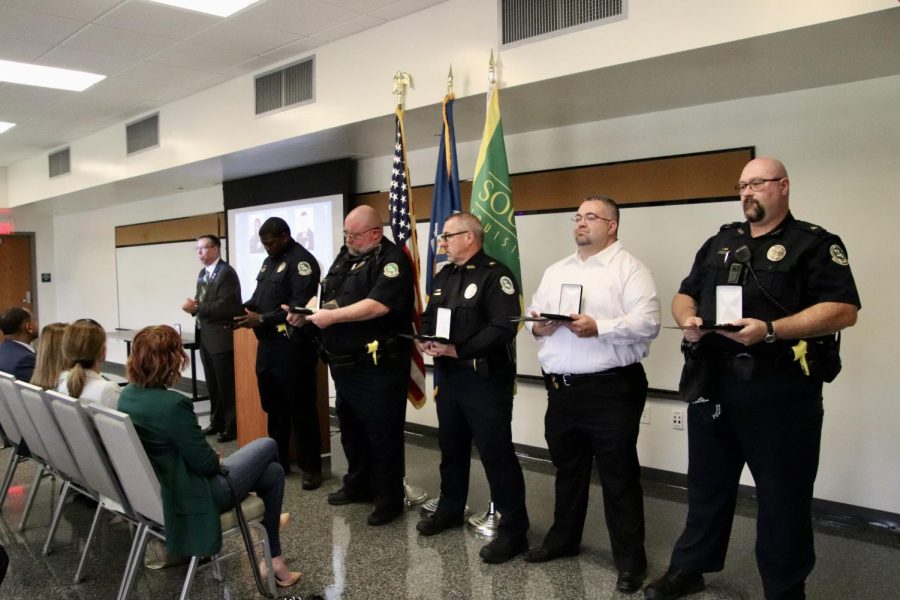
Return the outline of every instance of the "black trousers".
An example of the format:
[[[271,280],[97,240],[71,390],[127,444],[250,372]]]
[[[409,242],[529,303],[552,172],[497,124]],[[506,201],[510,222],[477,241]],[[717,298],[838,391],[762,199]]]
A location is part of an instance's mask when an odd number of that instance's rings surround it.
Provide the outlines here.
[[[230,351],[218,353],[210,353],[202,342],[202,332],[198,327],[195,331],[209,394],[211,413],[210,424],[220,431],[236,432],[235,394],[234,353]]]
[[[558,389],[548,384],[548,407],[545,418],[545,436],[553,463],[556,468],[554,521],[543,544],[550,549],[576,549],[580,545],[587,512],[592,468],[596,464],[602,489],[604,512],[616,568],[622,571],[642,572],[646,566],[643,496],[636,445],[648,384],[642,364],[637,363],[622,369],[578,381],[569,387],[561,384]]]
[[[336,389],[336,410],[341,432],[341,441],[348,463],[348,471],[343,480],[343,487],[354,496],[373,496],[376,509],[393,510],[403,506],[405,495],[403,484],[405,469],[404,431],[409,373],[409,357],[405,355],[396,359],[380,358],[377,367],[368,359],[361,360],[359,364],[329,365]]]
[[[472,441],[478,450],[496,509],[501,513],[499,534],[516,537],[525,535],[529,527],[525,498],[524,477],[512,442],[511,427],[513,398],[511,377],[483,378],[473,370],[455,370],[436,367],[439,371],[440,386],[436,404],[439,426],[441,493],[437,514],[450,519],[463,516],[469,487]]]
[[[688,474],[689,510],[685,529],[676,544],[671,561],[673,566],[698,572],[714,572],[723,569],[731,530],[740,476],[744,463],[748,465],[755,481],[758,506],[756,556],[767,600],[804,597],[804,583],[815,562],[811,512],[813,486],[817,472],[823,413],[821,383],[804,376],[795,364],[780,370],[762,368],[751,381],[740,381],[724,371],[717,373],[718,396],[707,402],[691,404],[688,409],[689,445],[689,467]]]
[[[321,448],[321,438],[316,400],[316,355],[312,346],[303,346],[284,337],[260,341],[257,350],[256,372],[262,408],[267,414],[268,434],[278,443],[279,459],[287,474],[290,470],[289,449],[292,425],[294,431],[299,469],[309,473],[318,473],[322,471]]]

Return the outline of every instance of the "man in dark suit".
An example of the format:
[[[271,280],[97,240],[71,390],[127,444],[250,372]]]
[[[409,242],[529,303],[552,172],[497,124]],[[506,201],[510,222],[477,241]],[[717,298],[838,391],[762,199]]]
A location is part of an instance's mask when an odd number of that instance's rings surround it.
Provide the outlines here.
[[[6,337],[0,345],[0,371],[13,375],[19,380],[27,382],[31,379],[35,365],[35,352],[30,343],[38,336],[38,325],[29,310],[18,307],[13,307],[0,314],[0,329]]]
[[[221,243],[219,238],[211,233],[197,238],[197,251],[199,260],[204,266],[198,276],[195,297],[187,299],[182,309],[196,317],[196,334],[210,398],[211,410],[210,425],[201,431],[205,435],[218,434],[218,442],[226,442],[236,439],[234,359],[233,344],[233,317],[242,311],[240,284],[237,272],[220,258]]]

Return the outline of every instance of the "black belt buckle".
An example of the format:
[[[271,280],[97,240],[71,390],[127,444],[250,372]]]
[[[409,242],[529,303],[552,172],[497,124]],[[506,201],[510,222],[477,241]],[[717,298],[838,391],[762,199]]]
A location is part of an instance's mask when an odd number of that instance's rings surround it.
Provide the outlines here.
[[[732,360],[731,369],[733,375],[738,379],[744,381],[748,381],[752,378],[755,368],[756,361],[754,355],[744,352],[735,355]]]

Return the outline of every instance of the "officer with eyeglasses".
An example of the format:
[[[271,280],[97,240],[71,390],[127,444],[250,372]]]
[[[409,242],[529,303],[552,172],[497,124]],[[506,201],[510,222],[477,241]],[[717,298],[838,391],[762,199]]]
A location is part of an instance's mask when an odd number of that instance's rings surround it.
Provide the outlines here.
[[[839,237],[818,226],[795,219],[789,209],[790,182],[784,164],[772,158],[757,158],[746,164],[737,187],[746,221],[724,225],[698,252],[692,268],[672,302],[673,317],[684,330],[685,369],[682,376],[682,392],[688,406],[689,461],[688,476],[689,507],[686,526],[674,548],[667,573],[644,590],[648,600],[671,600],[705,589],[704,573],[723,570],[742,468],[747,463],[755,481],[758,506],[756,556],[766,599],[805,599],[805,581],[815,562],[811,513],[811,502],[818,463],[823,414],[822,387],[836,376],[840,366],[835,333],[856,323],[860,302],[844,246]],[[737,291],[742,303],[742,317],[731,321],[731,330],[716,328],[717,299]]]
[[[309,316],[289,315],[289,322],[296,325],[311,323],[320,328],[324,352],[336,389],[336,410],[341,432],[341,442],[349,465],[342,487],[327,497],[331,505],[374,502],[374,509],[367,519],[368,525],[381,526],[394,520],[404,512],[404,423],[410,364],[411,341],[400,334],[412,334],[411,320],[414,298],[412,269],[409,260],[398,246],[384,237],[380,217],[373,207],[364,205],[351,210],[344,222],[344,244],[322,283],[321,308]]]
[[[439,246],[447,252],[448,262],[434,278],[431,297],[422,318],[422,330],[429,335],[439,333],[438,323],[449,317],[449,338],[444,340],[419,342],[421,351],[434,357],[437,411],[439,424],[441,491],[439,504],[434,514],[416,524],[421,535],[430,536],[463,524],[469,481],[472,441],[476,446],[489,483],[492,498],[501,516],[497,538],[480,550],[480,557],[487,563],[502,563],[527,549],[526,533],[529,528],[523,474],[512,444],[511,424],[516,366],[513,342],[518,325],[512,320],[521,314],[518,283],[509,268],[483,253],[484,230],[480,221],[471,214],[457,213],[446,219]]]

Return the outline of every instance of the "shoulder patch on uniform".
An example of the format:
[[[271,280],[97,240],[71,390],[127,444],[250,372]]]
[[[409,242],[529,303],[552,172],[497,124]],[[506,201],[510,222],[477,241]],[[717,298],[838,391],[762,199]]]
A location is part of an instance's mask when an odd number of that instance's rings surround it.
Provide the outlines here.
[[[400,272],[398,264],[394,262],[390,262],[385,265],[383,269],[383,273],[386,277],[393,278],[398,276]]]
[[[849,261],[843,249],[840,245],[836,244],[832,244],[829,249],[832,261],[839,265],[844,266],[849,266]]]
[[[513,295],[515,292],[515,288],[513,283],[510,277],[505,275],[500,278],[499,282],[501,289],[505,294],[509,295]]]
[[[309,263],[305,261],[300,261],[297,266],[298,274],[302,276],[307,276],[313,272]]]

